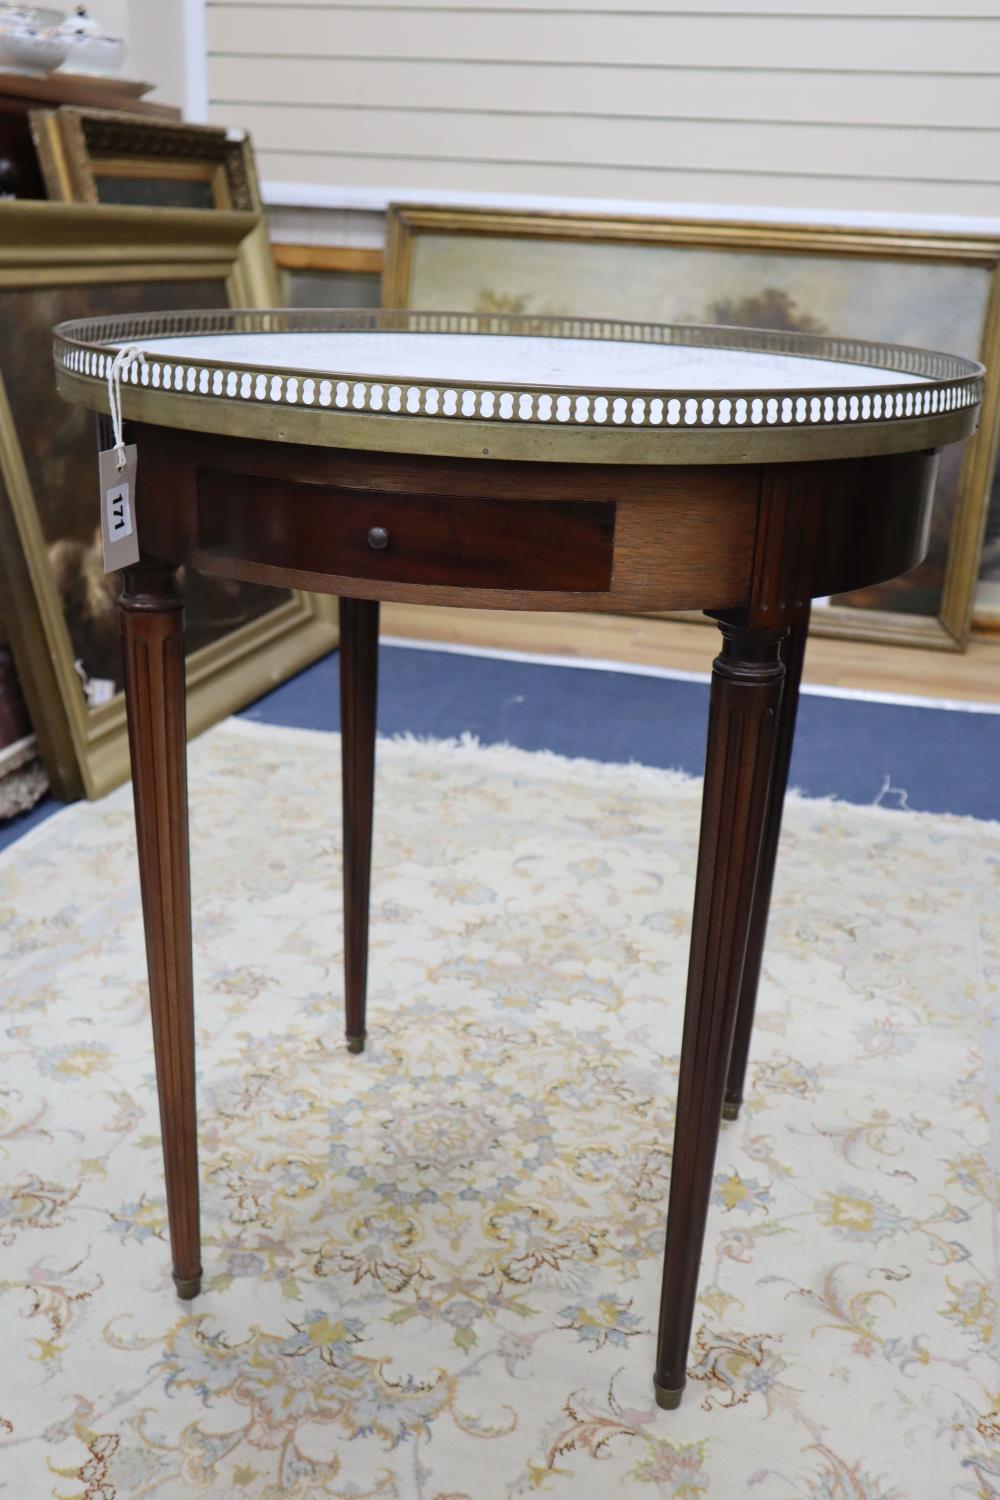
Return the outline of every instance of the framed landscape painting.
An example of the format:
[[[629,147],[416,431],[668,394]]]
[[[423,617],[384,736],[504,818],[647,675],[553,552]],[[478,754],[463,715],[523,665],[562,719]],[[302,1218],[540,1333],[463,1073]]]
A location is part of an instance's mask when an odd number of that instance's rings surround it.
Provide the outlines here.
[[[1000,405],[1000,239],[860,229],[521,213],[394,205],[391,209],[382,305],[432,310],[518,312],[749,326],[834,334],[927,347],[983,360],[989,374],[979,431],[969,442],[942,454],[928,557],[917,569],[897,580],[825,602],[813,611],[814,629],[822,633],[954,648],[963,647],[970,627],[995,466]]]
[[[30,125],[48,197],[56,201],[117,205],[262,212],[254,155],[249,136],[216,126],[194,125],[121,112],[66,106],[29,111]]]
[[[51,326],[68,318],[157,310],[273,305],[274,269],[255,214],[12,202],[0,204],[0,586],[5,622],[39,747],[53,790],[62,798],[101,795],[129,774],[117,611],[118,576],[104,574],[101,557],[97,476],[97,434],[93,414],[62,402],[55,388],[51,354]],[[192,734],[241,706],[336,645],[335,603],[313,595],[197,575],[186,570],[188,715]],[[139,454],[138,499],[141,505],[142,458]]]

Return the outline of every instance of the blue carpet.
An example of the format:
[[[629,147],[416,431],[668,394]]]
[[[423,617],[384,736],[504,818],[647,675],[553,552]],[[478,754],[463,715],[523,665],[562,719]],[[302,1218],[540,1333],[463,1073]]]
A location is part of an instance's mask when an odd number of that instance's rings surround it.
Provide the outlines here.
[[[0,823],[0,850],[11,844],[66,805],[53,797],[45,797],[30,810],[11,819]]]
[[[407,731],[436,738],[470,732],[482,740],[611,762],[634,761],[699,774],[703,771],[708,693],[707,684],[605,670],[557,666],[383,645],[380,656],[378,731],[389,736]],[[806,695],[801,698],[791,781],[803,794],[869,805],[881,797],[882,805],[1000,818],[1000,714],[966,712]],[[337,659],[326,658],[242,712],[255,721],[322,729],[339,728]]]
[[[438,738],[470,732],[486,743],[505,742],[529,750],[542,749],[609,762],[633,761],[700,774],[703,768],[708,690],[705,684],[622,672],[551,665],[383,645],[381,649],[378,726],[383,735],[408,732]],[[832,796],[851,802],[1000,819],[1000,715],[849,700],[808,694],[802,695],[791,777],[792,785],[810,797]],[[241,716],[259,722],[326,730],[339,729],[337,656],[328,656],[245,709]],[[31,812],[0,827],[1,849],[63,805],[49,798]]]

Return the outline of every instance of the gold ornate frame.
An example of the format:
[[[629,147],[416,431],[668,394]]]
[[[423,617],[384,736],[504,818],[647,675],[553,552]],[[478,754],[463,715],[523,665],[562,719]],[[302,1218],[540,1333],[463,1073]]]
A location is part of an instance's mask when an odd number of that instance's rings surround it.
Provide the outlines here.
[[[938,617],[836,606],[814,611],[812,628],[816,634],[953,649],[964,649],[970,627],[986,513],[1000,430],[1000,240],[981,236],[854,228],[495,211],[394,203],[389,210],[382,298],[384,308],[410,307],[414,240],[425,234],[664,246],[737,251],[968,264],[984,267],[991,274],[990,290],[978,357],[988,368],[979,432],[966,445]]]
[[[169,122],[124,112],[63,106],[55,110],[36,109],[29,112],[32,133],[48,198],[55,201],[96,204],[100,202],[99,178],[126,177],[160,181],[205,182],[209,188],[214,209],[261,213],[261,204],[254,157],[249,137],[232,138],[224,128]]]
[[[17,201],[0,205],[0,290],[24,290],[123,283],[221,280],[230,306],[270,306],[275,302],[274,269],[259,217],[248,213],[72,206]],[[123,694],[89,709],[81,692],[68,631],[49,561],[42,526],[0,373],[0,580],[10,641],[52,787],[58,797],[99,796],[128,777],[129,765]],[[335,601],[299,592],[289,601],[193,653],[187,659],[189,732],[196,734],[337,645]],[[31,358],[49,360],[48,348],[30,351]],[[96,451],[93,472],[96,517]]]

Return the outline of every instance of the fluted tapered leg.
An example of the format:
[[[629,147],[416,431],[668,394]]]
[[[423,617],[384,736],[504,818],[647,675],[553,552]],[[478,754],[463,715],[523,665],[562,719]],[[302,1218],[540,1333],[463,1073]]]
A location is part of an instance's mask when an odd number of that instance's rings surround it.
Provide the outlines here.
[[[713,666],[703,803],[674,1142],[654,1390],[660,1406],[677,1407],[683,1389],[724,1092],[753,907],[754,888],[764,833],[784,670],[780,650],[786,629],[749,630],[734,618],[722,618],[723,649]]]
[[[800,689],[809,624],[809,611],[806,605],[803,618],[791,626],[782,648],[785,676],[776,734],[773,774],[769,798],[767,820],[760,859],[733,1044],[722,1111],[723,1119],[736,1120],[744,1096],[745,1080],[765,944],[778,848],[794,738]]]
[[[183,607],[174,566],[146,562],[125,570],[120,605],[127,714],[150,997],[174,1281],[180,1298],[196,1297],[201,1285],[200,1233],[196,1112],[186,751]]]
[[[342,764],[344,933],[345,972],[345,1029],[349,1051],[362,1052],[365,1040],[368,942],[374,787],[379,613],[379,602],[341,598],[340,603],[340,685]]]

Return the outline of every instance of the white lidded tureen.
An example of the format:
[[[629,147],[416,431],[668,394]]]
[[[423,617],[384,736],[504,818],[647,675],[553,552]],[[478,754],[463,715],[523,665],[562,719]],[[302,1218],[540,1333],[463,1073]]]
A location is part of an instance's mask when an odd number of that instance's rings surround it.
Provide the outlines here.
[[[68,55],[73,38],[65,28],[65,17],[61,11],[45,7],[22,4],[0,4],[0,71],[31,76],[43,76],[58,67]]]
[[[124,60],[127,49],[123,38],[107,30],[89,14],[85,5],[79,3],[63,25],[62,30],[71,36],[71,48],[68,61],[68,70],[82,75],[103,76],[119,70]]]
[[[85,5],[77,5],[71,17],[53,8],[0,0],[0,71],[36,77],[44,76],[59,67],[69,57],[71,71],[99,76],[114,72],[122,65],[126,51],[125,40],[106,29],[89,15]]]

